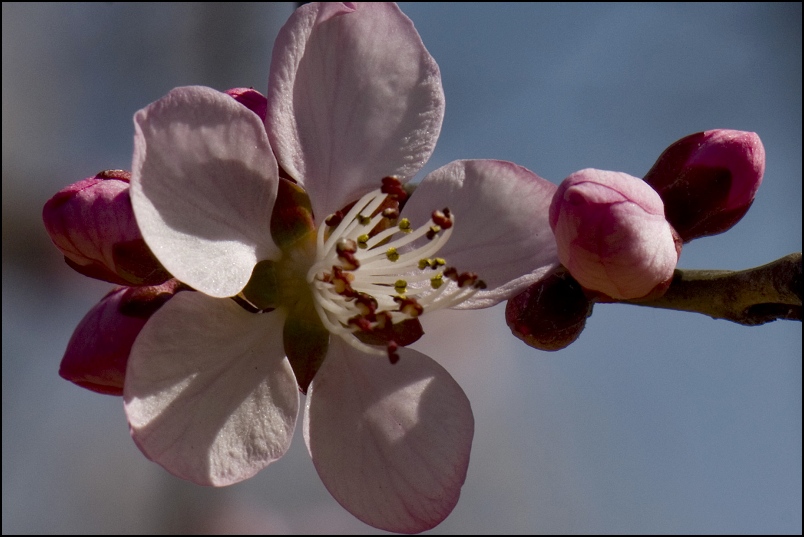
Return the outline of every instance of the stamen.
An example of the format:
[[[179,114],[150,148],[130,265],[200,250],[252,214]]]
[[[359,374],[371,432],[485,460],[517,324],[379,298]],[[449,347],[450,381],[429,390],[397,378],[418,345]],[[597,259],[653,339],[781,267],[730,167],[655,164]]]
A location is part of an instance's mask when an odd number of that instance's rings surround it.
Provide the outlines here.
[[[394,301],[399,304],[399,311],[413,318],[420,316],[424,310],[422,306],[418,302],[415,298],[399,297],[394,297]]]
[[[407,322],[433,310],[456,305],[470,298],[485,286],[476,273],[459,271],[436,253],[449,241],[456,219],[448,208],[433,211],[427,224],[415,228],[407,218],[400,218],[398,204],[408,196],[398,178],[385,177],[380,190],[369,193],[348,208],[330,215],[319,229],[316,244],[316,257],[306,276],[314,295],[315,307],[326,328],[332,333],[340,336],[356,349],[373,354],[386,354],[392,364],[399,360],[398,345],[393,334],[397,323]],[[365,334],[366,343],[355,337],[356,333]]]
[[[338,260],[340,260],[342,264],[342,268],[349,271],[356,270],[360,265],[360,263],[354,254],[357,252],[357,244],[354,240],[346,238],[340,238],[336,245],[336,249]]]
[[[407,198],[407,194],[398,178],[393,176],[392,176],[382,178],[382,183],[381,192],[388,195],[391,198],[399,202],[403,201]]]
[[[441,227],[437,225],[432,225],[434,226],[430,226],[429,230],[427,231],[426,236],[428,240],[432,240],[442,229]]]
[[[332,228],[338,226],[342,222],[343,218],[343,214],[340,210],[330,215],[325,219],[325,223],[328,227]]]
[[[449,229],[452,225],[451,215],[448,208],[445,208],[441,211],[434,211],[431,216],[434,223],[444,229]]]
[[[399,354],[397,352],[398,348],[398,344],[393,341],[389,341],[387,345],[387,352],[390,363],[394,364],[398,362],[400,358]]]
[[[394,220],[398,218],[399,216],[399,211],[398,207],[390,207],[383,210],[382,215],[385,218],[390,220]]]

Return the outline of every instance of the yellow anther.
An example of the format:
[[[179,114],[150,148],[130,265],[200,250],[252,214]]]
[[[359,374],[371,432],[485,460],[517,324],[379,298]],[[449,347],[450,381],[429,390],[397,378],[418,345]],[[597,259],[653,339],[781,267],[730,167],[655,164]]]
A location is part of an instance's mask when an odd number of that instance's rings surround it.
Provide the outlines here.
[[[401,231],[407,233],[411,233],[412,229],[410,221],[406,218],[402,218],[399,223],[398,226]]]
[[[363,234],[357,237],[357,243],[359,248],[363,249],[367,248],[367,243],[369,239],[369,235],[367,234]]]
[[[386,256],[388,260],[394,262],[398,260],[400,256],[395,247],[389,247],[386,252]]]
[[[401,295],[406,291],[407,283],[405,280],[396,280],[394,287],[395,291]]]
[[[359,214],[357,218],[358,223],[362,225],[367,225],[371,222],[371,218],[370,217]]]
[[[444,258],[424,258],[419,260],[418,267],[420,270],[424,270],[426,268],[436,269],[440,266],[445,266],[446,262]]]
[[[432,289],[437,289],[443,285],[443,275],[442,273],[438,273],[430,279]]]

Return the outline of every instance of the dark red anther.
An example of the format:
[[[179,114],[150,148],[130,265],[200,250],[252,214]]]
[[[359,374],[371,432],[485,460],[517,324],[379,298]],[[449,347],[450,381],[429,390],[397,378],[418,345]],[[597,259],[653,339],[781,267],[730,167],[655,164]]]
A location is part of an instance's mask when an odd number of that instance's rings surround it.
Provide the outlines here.
[[[478,274],[471,272],[464,272],[459,275],[457,281],[458,287],[461,288],[467,285],[473,285],[478,279]]]
[[[372,321],[374,320],[376,310],[378,306],[377,300],[372,296],[365,293],[358,293],[356,298],[355,303],[363,316]]]
[[[347,320],[348,325],[357,327],[360,330],[364,332],[371,332],[372,330],[371,322],[368,319],[361,315],[357,315]]]
[[[346,270],[356,270],[361,264],[354,254],[357,252],[357,244],[354,240],[341,238],[336,245],[336,251],[338,258],[343,264],[343,268]]]
[[[446,277],[452,280],[457,282],[459,277],[459,275],[456,268],[454,267],[448,267],[444,270],[443,275]]]
[[[394,301],[398,303],[400,312],[404,313],[410,317],[415,318],[422,314],[424,310],[423,306],[417,302],[415,298],[400,297],[396,296],[398,297],[394,297]]]
[[[382,180],[381,192],[389,196],[396,201],[401,202],[407,198],[407,194],[398,178],[391,176],[386,176]]]
[[[392,321],[390,313],[386,311],[381,311],[376,314],[375,319],[375,325],[374,330],[377,332],[384,330],[392,326]]]
[[[398,362],[400,358],[399,354],[397,353],[398,347],[399,347],[395,341],[389,341],[387,345],[387,351],[389,360],[392,365]]]
[[[330,215],[325,219],[325,223],[328,227],[333,228],[338,226],[342,222],[343,218],[343,212],[339,210],[334,213]]]
[[[382,216],[387,219],[392,220],[396,220],[399,216],[399,211],[398,207],[388,207],[382,211]]]
[[[452,221],[450,212],[448,208],[445,208],[441,211],[436,210],[432,213],[431,217],[434,223],[438,226],[443,229],[448,229],[452,227]]]
[[[333,266],[331,281],[332,284],[335,288],[336,293],[337,293],[348,298],[353,298],[357,297],[357,293],[351,286],[351,279],[350,275],[344,273],[343,269],[337,266]]]

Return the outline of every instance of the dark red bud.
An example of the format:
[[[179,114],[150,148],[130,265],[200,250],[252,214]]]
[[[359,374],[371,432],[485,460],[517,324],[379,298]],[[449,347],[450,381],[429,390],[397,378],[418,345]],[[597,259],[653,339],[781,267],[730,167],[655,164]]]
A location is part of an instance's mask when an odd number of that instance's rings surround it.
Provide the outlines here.
[[[506,306],[506,321],[513,334],[528,345],[539,350],[554,351],[565,348],[579,337],[585,326],[586,320],[592,313],[593,302],[587,298],[582,287],[562,266],[556,271],[529,287],[525,291],[509,300]]]
[[[685,243],[700,237],[721,233],[729,229],[741,219],[750,207],[762,180],[765,166],[765,150],[756,133],[722,129],[696,133],[682,138],[667,148],[644,178],[660,195],[665,205],[665,215]]]

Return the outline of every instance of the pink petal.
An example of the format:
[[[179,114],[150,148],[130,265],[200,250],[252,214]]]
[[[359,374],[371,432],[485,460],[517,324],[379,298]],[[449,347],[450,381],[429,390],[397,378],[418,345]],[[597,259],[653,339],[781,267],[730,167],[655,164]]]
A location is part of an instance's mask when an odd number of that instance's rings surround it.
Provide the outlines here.
[[[632,299],[644,297],[672,278],[680,250],[670,225],[665,219],[662,201],[654,190],[642,180],[623,173],[586,169],[570,175],[559,187],[550,209],[550,220],[558,247],[559,258],[578,282],[585,287],[616,299]]]
[[[420,532],[434,527],[446,518],[457,503],[466,476],[474,427],[474,422],[469,402],[464,393],[448,372],[427,356],[407,348],[399,348],[400,360],[392,365],[386,357],[363,354],[337,338],[332,338],[329,354],[311,385],[305,410],[304,436],[315,466],[324,484],[337,501],[360,520],[383,530],[405,533]]]
[[[127,370],[124,393],[125,407],[134,441],[146,456],[177,476],[199,484],[221,486],[235,483],[250,477],[285,453],[290,444],[298,410],[298,389],[290,364],[284,357],[282,342],[283,317],[276,312],[257,314],[247,312],[231,300],[211,298],[200,293],[178,293],[153,315],[140,334],[132,350]]]
[[[359,3],[355,4],[311,3],[298,8],[281,30],[274,47],[269,82],[267,128],[281,167],[308,190],[318,221],[371,190],[378,188],[382,177],[396,175],[405,180],[413,176],[430,157],[440,131],[444,109],[444,98],[438,66],[425,48],[411,21],[392,3]]]
[[[135,116],[135,142],[131,189],[134,211],[143,236],[153,252],[169,272],[181,281],[211,296],[233,296],[245,286],[257,261],[276,257],[278,250],[271,239],[269,225],[278,180],[277,167],[263,126],[256,115],[227,95],[205,87],[186,87],[172,90],[167,96],[139,111]]]
[[[417,227],[427,222],[433,210],[448,207],[456,219],[449,242],[437,254],[460,271],[476,272],[488,287],[469,301],[462,303],[460,307],[488,307],[517,294],[552,270],[558,263],[555,241],[548,220],[548,209],[557,186],[514,163],[492,160],[463,160],[453,162],[429,174],[417,188],[402,212]]]

